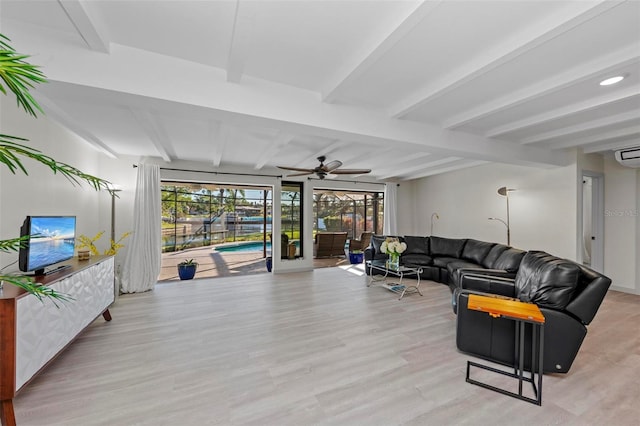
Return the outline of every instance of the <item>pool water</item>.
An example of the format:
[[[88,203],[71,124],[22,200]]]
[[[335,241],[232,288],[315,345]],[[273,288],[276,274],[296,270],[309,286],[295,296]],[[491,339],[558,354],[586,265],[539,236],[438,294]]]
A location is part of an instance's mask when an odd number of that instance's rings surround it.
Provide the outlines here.
[[[263,248],[263,242],[259,241],[253,242],[239,242],[225,245],[219,247],[215,247],[215,250],[219,252],[262,252]],[[271,243],[267,241],[266,248],[269,253],[271,250]],[[298,246],[298,242],[296,240],[295,244]]]
[[[262,252],[263,248],[263,242],[240,242],[218,247],[215,247],[215,250],[219,252]],[[271,243],[267,241],[267,246],[266,244],[267,251],[271,251]]]

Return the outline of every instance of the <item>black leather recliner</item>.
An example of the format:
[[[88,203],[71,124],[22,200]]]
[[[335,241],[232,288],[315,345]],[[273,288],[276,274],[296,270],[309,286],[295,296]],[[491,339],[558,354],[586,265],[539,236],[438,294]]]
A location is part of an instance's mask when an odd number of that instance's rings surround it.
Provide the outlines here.
[[[454,299],[457,303],[457,346],[460,351],[509,366],[514,366],[514,354],[515,322],[507,319],[493,318],[485,313],[467,309],[469,293],[486,293],[511,297],[527,302],[536,303],[545,317],[544,356],[544,373],[568,373],[586,334],[588,325],[593,319],[611,283],[609,278],[582,265],[538,251],[530,251],[524,257],[514,279],[479,274],[472,271],[461,271],[458,286],[454,291]],[[530,327],[527,327],[525,354],[530,354]],[[525,359],[525,367],[529,367],[530,359]]]

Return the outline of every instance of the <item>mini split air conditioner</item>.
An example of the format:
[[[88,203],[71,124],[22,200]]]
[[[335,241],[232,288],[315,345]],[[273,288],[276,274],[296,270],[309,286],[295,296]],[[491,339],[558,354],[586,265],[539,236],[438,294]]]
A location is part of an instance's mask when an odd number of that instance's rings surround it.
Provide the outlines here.
[[[640,147],[636,147],[634,148],[630,148],[619,150],[615,152],[615,157],[618,162],[624,166],[638,168],[640,167]]]

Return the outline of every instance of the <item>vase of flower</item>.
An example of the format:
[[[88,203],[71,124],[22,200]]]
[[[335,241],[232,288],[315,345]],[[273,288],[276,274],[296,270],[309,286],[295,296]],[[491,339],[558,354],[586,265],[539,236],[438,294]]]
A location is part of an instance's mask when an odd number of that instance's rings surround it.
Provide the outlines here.
[[[406,243],[402,242],[397,238],[388,237],[381,245],[381,251],[389,255],[389,259],[387,261],[387,269],[393,269],[398,270],[400,263],[400,254],[404,252],[407,248]]]

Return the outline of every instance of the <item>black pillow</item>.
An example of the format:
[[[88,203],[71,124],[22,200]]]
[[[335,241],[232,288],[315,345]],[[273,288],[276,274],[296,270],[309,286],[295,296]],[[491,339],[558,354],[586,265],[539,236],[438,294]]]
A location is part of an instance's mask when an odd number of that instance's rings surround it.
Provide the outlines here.
[[[429,237],[413,236],[405,236],[404,241],[407,245],[407,249],[403,252],[403,256],[411,254],[420,254],[429,255]]]
[[[580,268],[576,263],[556,257],[541,251],[531,251],[524,256],[515,279],[516,295],[522,301],[535,303],[541,306],[557,309],[564,309],[571,299],[577,285],[580,272]]]
[[[383,241],[384,242],[386,238],[386,237],[382,235],[373,235],[371,239],[371,245],[374,249],[374,260],[387,259],[388,255],[384,253],[382,253],[380,248]]]
[[[514,273],[518,271],[522,260],[526,252],[518,249],[512,248],[508,248],[502,252],[494,264],[493,269],[499,269]]]
[[[480,265],[491,249],[496,243],[485,242],[472,239],[468,239],[466,243],[462,252],[462,259],[475,263]]]
[[[504,251],[508,249],[508,247],[502,244],[495,244],[491,249],[485,257],[481,263],[483,267],[490,269],[498,269],[494,265],[499,257]]]
[[[464,245],[466,241],[465,239],[458,239],[444,238],[432,236],[430,238],[430,252],[432,256],[449,257],[456,258],[460,258],[463,250]]]

